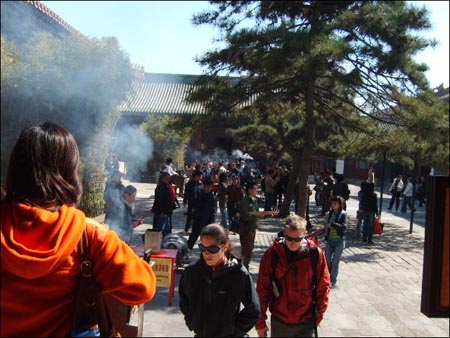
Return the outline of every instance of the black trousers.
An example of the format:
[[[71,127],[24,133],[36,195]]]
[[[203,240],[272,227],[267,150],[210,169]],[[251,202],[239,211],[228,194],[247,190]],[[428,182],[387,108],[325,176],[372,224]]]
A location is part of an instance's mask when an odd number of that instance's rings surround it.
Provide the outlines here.
[[[400,204],[400,200],[401,192],[397,191],[393,192],[392,191],[392,195],[390,203],[388,209],[392,209],[395,201],[395,205],[396,211],[398,211]]]
[[[188,202],[188,207],[186,220],[185,227],[185,231],[187,232],[191,226],[193,219],[193,201],[192,203]]]
[[[202,228],[206,226],[206,224],[202,224],[198,222],[195,221],[195,218],[192,226],[192,230],[190,234],[188,239],[187,244],[190,250],[192,250],[201,232]]]

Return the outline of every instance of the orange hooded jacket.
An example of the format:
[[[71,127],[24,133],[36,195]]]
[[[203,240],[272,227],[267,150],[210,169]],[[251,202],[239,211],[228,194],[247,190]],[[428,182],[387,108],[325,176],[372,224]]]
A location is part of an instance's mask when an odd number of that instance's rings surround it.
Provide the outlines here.
[[[70,336],[73,322],[74,304],[77,284],[80,273],[80,265],[77,256],[77,245],[87,225],[91,256],[93,263],[93,275],[100,285],[103,293],[109,293],[124,303],[130,305],[136,305],[147,302],[153,298],[156,288],[156,277],[149,265],[135,254],[127,244],[120,240],[116,233],[108,229],[94,220],[86,218],[83,212],[75,208],[64,205],[54,212],[13,201],[12,203],[2,203],[1,208],[1,336]]]

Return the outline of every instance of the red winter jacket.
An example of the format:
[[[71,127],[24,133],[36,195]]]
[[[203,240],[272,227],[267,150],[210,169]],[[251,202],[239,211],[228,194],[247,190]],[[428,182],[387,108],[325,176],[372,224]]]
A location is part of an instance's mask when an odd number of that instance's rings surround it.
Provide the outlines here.
[[[311,259],[306,251],[299,253],[299,258],[304,257],[293,262],[294,265],[285,276],[285,273],[289,266],[285,249],[283,242],[275,241],[273,245],[267,249],[262,258],[260,265],[257,281],[257,291],[260,299],[261,311],[261,317],[256,325],[256,329],[261,329],[265,327],[267,317],[266,312],[268,306],[271,313],[282,321],[289,324],[298,324],[303,322],[304,320],[313,318],[312,305],[312,285],[313,271],[311,265]],[[318,311],[317,320],[317,325],[321,321],[328,305],[330,277],[324,253],[322,249],[318,248],[317,276],[318,280],[317,289],[317,307]],[[281,282],[281,296],[274,298],[271,284],[272,266],[272,256],[274,249],[279,256],[276,271],[276,276]],[[311,241],[307,242],[311,249],[315,244]]]

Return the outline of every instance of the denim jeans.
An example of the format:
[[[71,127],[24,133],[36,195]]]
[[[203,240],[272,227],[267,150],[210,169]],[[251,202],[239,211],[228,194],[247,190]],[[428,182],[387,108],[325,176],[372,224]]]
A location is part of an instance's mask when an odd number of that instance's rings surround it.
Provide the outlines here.
[[[361,236],[361,228],[363,220],[364,219],[358,219],[357,222],[355,232],[354,238],[360,238]]]
[[[219,208],[221,215],[221,225],[227,228],[229,228],[228,223],[228,214],[226,208],[226,206],[222,206],[224,207],[219,207]]]
[[[375,213],[370,211],[364,211],[363,214],[363,221],[364,219],[363,226],[363,241],[367,241],[370,242],[372,241],[373,229],[374,225]]]
[[[162,236],[163,238],[167,235],[172,232],[172,221],[171,216],[164,214],[163,217],[159,217],[159,215],[155,215],[156,221],[156,228],[154,225],[153,229],[160,231],[162,231]]]
[[[339,264],[342,253],[345,247],[345,239],[328,239],[326,245],[325,249],[325,253],[326,259],[330,274],[331,283],[336,283],[339,269]]]
[[[406,206],[408,206],[410,210],[415,211],[415,209],[413,205],[412,204],[412,197],[410,196],[404,196],[402,205],[401,210],[401,212],[406,212],[407,210]]]
[[[316,206],[321,206],[322,202],[321,201],[321,191],[316,191],[315,194],[315,200]]]

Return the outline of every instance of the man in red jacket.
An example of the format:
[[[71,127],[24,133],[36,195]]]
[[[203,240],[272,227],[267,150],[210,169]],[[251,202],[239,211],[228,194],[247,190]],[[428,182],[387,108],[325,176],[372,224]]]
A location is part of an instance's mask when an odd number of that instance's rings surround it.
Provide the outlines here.
[[[313,242],[305,238],[307,221],[298,215],[289,215],[286,220],[284,231],[284,237],[278,238],[266,251],[261,260],[257,282],[257,291],[260,299],[261,311],[261,317],[255,327],[259,337],[266,337],[269,329],[266,323],[267,316],[266,312],[268,307],[271,314],[271,337],[311,337],[322,319],[328,305],[330,285],[330,277],[324,253],[321,248],[316,246]]]

